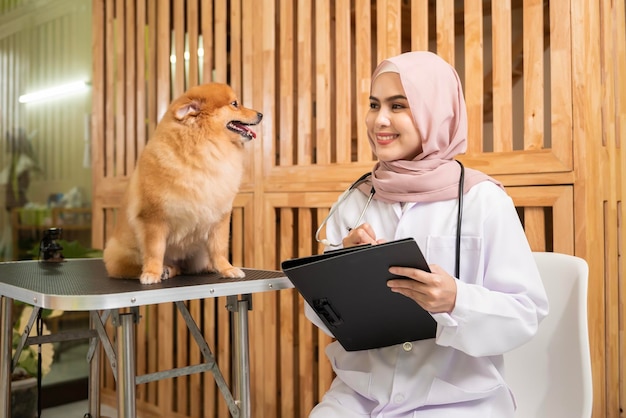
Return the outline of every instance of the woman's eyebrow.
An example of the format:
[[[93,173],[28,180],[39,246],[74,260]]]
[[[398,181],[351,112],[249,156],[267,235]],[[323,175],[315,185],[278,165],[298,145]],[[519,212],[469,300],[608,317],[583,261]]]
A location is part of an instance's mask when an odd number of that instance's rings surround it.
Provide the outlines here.
[[[386,98],[386,101],[405,100],[407,100],[407,97],[403,95],[399,94],[397,95],[396,95]]]
[[[390,102],[388,101],[403,100],[408,100],[406,96],[399,94],[397,95],[391,96],[385,99],[384,101]],[[369,99],[370,100],[380,101],[381,100],[373,96],[370,96]]]

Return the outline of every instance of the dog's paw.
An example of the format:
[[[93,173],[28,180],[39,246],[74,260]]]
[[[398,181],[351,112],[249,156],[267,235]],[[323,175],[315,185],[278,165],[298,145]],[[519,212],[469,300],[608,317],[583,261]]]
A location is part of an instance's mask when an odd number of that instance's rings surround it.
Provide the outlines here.
[[[143,284],[156,284],[161,282],[161,275],[151,273],[147,272],[143,272],[140,277],[140,282]]]
[[[173,266],[164,266],[161,276],[161,280],[166,280],[175,276],[179,273],[177,268]]]
[[[245,277],[245,273],[240,269],[235,267],[231,267],[219,272],[224,278],[241,278]]]

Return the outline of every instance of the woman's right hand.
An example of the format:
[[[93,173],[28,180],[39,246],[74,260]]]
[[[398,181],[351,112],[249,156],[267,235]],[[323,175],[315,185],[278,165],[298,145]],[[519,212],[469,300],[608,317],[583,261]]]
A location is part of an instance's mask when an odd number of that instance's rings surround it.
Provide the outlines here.
[[[369,224],[365,223],[360,225],[356,228],[350,230],[347,236],[344,237],[342,241],[344,248],[360,245],[369,244],[373,245],[382,243],[386,240],[377,240],[375,232]]]

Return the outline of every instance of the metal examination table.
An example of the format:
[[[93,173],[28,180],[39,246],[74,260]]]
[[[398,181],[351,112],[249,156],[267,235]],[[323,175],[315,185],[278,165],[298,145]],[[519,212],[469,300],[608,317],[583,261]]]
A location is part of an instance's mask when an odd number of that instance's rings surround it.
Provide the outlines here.
[[[218,274],[183,275],[152,285],[143,285],[137,280],[112,279],[107,276],[102,259],[69,259],[60,263],[38,261],[0,262],[0,310],[2,325],[0,333],[0,382],[6,389],[0,391],[0,416],[10,416],[12,356],[12,299],[18,300],[35,306],[20,345],[40,344],[79,338],[76,334],[65,337],[61,334],[28,337],[28,330],[33,328],[39,309],[56,309],[66,311],[90,311],[90,327],[84,330],[83,337],[91,339],[87,358],[90,364],[89,385],[89,415],[98,418],[100,413],[98,344],[102,344],[117,383],[118,418],[134,418],[136,414],[136,385],[153,381],[207,371],[211,371],[233,417],[250,418],[248,311],[251,307],[251,294],[294,287],[280,271],[243,269],[247,277],[240,279],[221,278]],[[139,321],[138,306],[173,302],[182,316],[191,334],[201,350],[204,360],[202,364],[136,376],[134,326]],[[227,309],[236,315],[233,345],[236,371],[233,391],[228,387],[207,343],[185,305],[186,300],[227,296]],[[103,327],[109,317],[116,328],[116,343],[114,348]]]

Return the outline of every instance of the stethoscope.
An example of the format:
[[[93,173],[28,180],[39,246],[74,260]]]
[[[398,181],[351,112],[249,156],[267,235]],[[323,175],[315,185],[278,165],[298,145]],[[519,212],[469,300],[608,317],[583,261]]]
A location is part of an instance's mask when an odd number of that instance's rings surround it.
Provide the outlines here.
[[[326,246],[333,247],[338,247],[342,245],[341,243],[331,243],[328,239],[318,237],[327,222],[334,214],[337,209],[350,195],[358,186],[366,181],[371,176],[370,172],[364,174],[351,184],[347,191],[343,193],[339,200],[331,209],[328,215],[322,221],[315,234],[316,241]],[[461,226],[462,222],[463,200],[464,174],[464,166],[460,161],[456,160],[460,167],[460,171],[458,193],[457,199],[458,203],[456,241],[455,277],[459,278],[460,262]],[[348,228],[348,231],[359,226],[375,194],[375,188],[372,186],[366,202],[357,219],[352,228]]]

